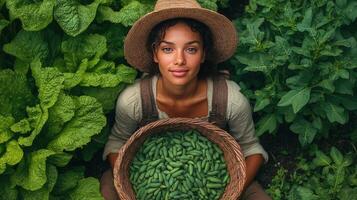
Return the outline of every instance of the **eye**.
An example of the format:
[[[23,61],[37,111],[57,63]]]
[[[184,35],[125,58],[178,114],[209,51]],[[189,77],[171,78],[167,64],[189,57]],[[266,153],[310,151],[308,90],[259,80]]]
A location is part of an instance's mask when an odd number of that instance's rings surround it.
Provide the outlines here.
[[[160,49],[165,53],[170,53],[174,50],[172,48],[168,47],[164,47]]]
[[[197,48],[193,47],[189,47],[188,49],[187,47],[187,52],[191,54],[193,54],[197,52]]]

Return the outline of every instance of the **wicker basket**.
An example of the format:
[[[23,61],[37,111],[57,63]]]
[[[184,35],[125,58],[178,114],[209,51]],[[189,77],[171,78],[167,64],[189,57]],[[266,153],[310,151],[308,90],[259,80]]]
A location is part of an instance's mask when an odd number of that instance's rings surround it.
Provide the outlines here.
[[[116,161],[114,169],[114,181],[117,192],[121,200],[136,200],[135,195],[130,182],[129,171],[131,162],[140,146],[142,145],[145,140],[149,135],[170,130],[184,130],[195,129],[211,141],[215,143],[220,147],[224,154],[225,159],[230,177],[230,181],[226,187],[221,199],[224,200],[237,200],[242,191],[246,176],[245,171],[245,161],[241,151],[240,147],[233,137],[223,130],[215,126],[208,122],[199,119],[183,118],[167,118],[169,119],[164,119],[153,122],[137,130],[121,148],[119,151],[118,159]]]

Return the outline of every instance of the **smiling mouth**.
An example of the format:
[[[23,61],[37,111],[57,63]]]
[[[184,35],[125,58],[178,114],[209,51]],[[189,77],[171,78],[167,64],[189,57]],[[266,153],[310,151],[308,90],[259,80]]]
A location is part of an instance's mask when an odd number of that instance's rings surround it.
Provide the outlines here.
[[[177,77],[181,77],[185,76],[188,72],[188,70],[170,70],[170,72],[173,76]]]

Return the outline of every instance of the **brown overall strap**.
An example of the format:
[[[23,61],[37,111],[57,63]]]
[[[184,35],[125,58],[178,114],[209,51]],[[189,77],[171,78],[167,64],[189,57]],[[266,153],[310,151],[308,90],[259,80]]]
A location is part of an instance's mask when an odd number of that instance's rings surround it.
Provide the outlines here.
[[[226,81],[224,77],[222,76],[217,76],[213,78],[213,90],[212,105],[212,109],[210,113],[209,114],[209,122],[213,123],[214,124],[223,129],[225,129],[227,124],[226,119],[227,104],[228,96],[228,90]]]
[[[154,96],[152,88],[152,78],[151,76],[147,76],[142,79],[140,83],[141,100],[142,106],[142,119],[139,126],[143,126],[151,122],[158,120],[158,112],[156,108],[156,105]]]

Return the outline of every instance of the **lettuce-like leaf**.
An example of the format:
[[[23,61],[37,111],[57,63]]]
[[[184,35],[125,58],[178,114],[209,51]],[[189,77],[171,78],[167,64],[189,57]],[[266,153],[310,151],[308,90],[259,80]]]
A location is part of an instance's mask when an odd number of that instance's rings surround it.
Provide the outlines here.
[[[102,108],[99,102],[95,98],[87,96],[74,97],[76,108],[75,116],[72,119],[72,120],[65,124],[64,128],[62,130],[54,140],[50,141],[47,148],[57,152],[68,151],[72,151],[86,144],[91,141],[91,136],[98,134],[105,125],[106,123],[106,119],[103,113]]]
[[[64,86],[63,87],[64,78],[62,73],[56,68],[41,68],[41,64],[38,62],[36,62],[32,64],[31,65],[32,74],[35,79],[39,94],[38,97],[40,100],[40,104],[43,109],[47,109],[53,106],[56,102],[59,94],[61,90]]]
[[[84,74],[88,67],[88,61],[87,59],[83,59],[78,68],[77,72],[73,73],[64,73],[65,81],[64,80],[64,85],[65,89],[70,89],[76,86],[82,81],[83,77]]]
[[[26,155],[26,158],[21,161],[17,168],[15,173],[11,175],[11,180],[12,184],[20,186],[27,190],[34,191],[42,188],[47,181],[46,168],[46,158],[56,153],[52,151],[47,149],[41,149],[30,153]]]
[[[100,3],[100,0],[96,0],[92,3],[88,5],[81,5],[78,1],[74,0],[57,0],[54,9],[54,17],[60,26],[64,31],[66,33],[71,36],[76,36],[85,31],[94,19],[96,15],[97,8]]]
[[[29,122],[28,119],[23,119],[18,122],[14,124],[10,127],[11,131],[18,133],[19,133],[23,134],[28,132],[31,131],[31,127]]]
[[[75,105],[73,99],[69,96],[61,92],[55,105],[49,109],[49,116],[47,124],[46,138],[52,138],[59,133],[62,129],[64,124],[69,121],[71,120],[75,113]]]
[[[82,82],[79,84],[82,86],[91,86],[110,87],[114,87],[118,85],[118,84],[122,82],[127,83],[132,83],[135,79],[137,72],[137,71],[132,68],[128,67],[124,65],[119,65],[121,66],[118,66],[115,73],[86,73],[84,74]]]
[[[99,87],[81,87],[81,91],[86,95],[94,97],[102,104],[102,106],[104,113],[108,113],[114,109],[116,100],[120,92],[125,88],[126,84],[119,84],[118,86],[114,87],[103,88]]]
[[[0,19],[0,34],[1,36],[1,32],[9,23],[9,21],[4,19]]]
[[[16,121],[26,117],[24,110],[25,111],[26,106],[33,104],[35,101],[35,97],[33,96],[25,75],[21,73],[15,72],[9,69],[0,70],[0,115],[9,116],[14,117]]]
[[[48,44],[45,40],[44,42],[43,36],[41,32],[29,32],[22,30],[21,30],[10,43],[6,44],[3,46],[3,50],[7,53],[12,55],[28,63],[32,62],[34,60],[38,59],[43,60],[47,57],[49,53],[49,49]]]
[[[106,59],[113,60],[124,57],[124,47],[123,49],[124,44],[124,40],[126,35],[129,29],[125,27],[118,24],[104,24],[102,25],[106,27],[101,27],[97,29],[99,30],[101,34],[105,36],[107,40],[108,50],[105,56]]]
[[[6,117],[0,114],[0,144],[6,142],[12,138],[14,134],[10,129],[10,128],[15,122],[14,118],[12,117]]]
[[[16,140],[12,140],[6,144],[6,151],[0,158],[0,173],[1,175],[4,171],[6,167],[6,164],[10,165],[14,165],[20,162],[23,156],[23,151],[20,147]]]
[[[127,27],[133,25],[135,21],[137,21],[140,17],[153,10],[152,4],[143,4],[137,1],[133,1],[128,4],[128,5],[124,6],[121,10],[117,12],[113,11],[111,7],[105,6],[100,6],[98,9],[98,16],[97,18],[99,22],[105,21],[109,21],[113,23],[120,23]]]
[[[85,199],[90,200],[101,200],[105,199],[101,196],[101,194],[99,190],[99,184],[98,180],[92,177],[88,177],[83,179],[78,182],[78,186],[72,191],[69,194],[70,199],[73,200],[81,200]]]
[[[107,142],[111,127],[107,124],[102,130],[101,133],[93,137],[90,143],[85,146],[82,150],[81,153],[84,161],[88,162],[92,160],[92,159],[95,154],[96,153],[105,146],[106,141]]]
[[[83,179],[84,177],[85,168],[83,166],[79,166],[68,170],[63,173],[60,174],[53,190],[53,194],[58,195],[62,195],[69,191],[77,186],[79,180]]]
[[[2,184],[0,188],[0,200],[17,200],[18,198],[18,191],[15,187],[14,189],[10,184]],[[9,177],[4,175],[0,176],[0,183],[9,183]]]
[[[48,118],[48,109],[53,106],[56,102],[59,94],[61,90],[64,86],[63,85],[64,78],[62,73],[61,73],[55,68],[41,68],[40,64],[39,62],[35,62],[31,64],[32,73],[35,79],[39,92],[38,96],[40,100],[40,108],[35,107],[33,111],[35,111],[34,116],[30,116],[29,112],[30,124],[32,121],[32,126],[34,129],[31,133],[31,135],[27,137],[20,137],[18,141],[20,145],[27,146],[31,146],[34,139],[39,134],[42,129]]]
[[[48,112],[47,110],[43,111],[42,110],[39,105],[34,106],[36,107],[28,107],[27,110],[29,117],[29,121],[32,128],[34,128],[29,136],[26,137],[26,136],[19,137],[18,141],[20,145],[25,146],[31,146],[33,141],[38,134],[39,134],[42,129],[48,118]]]
[[[6,0],[6,4],[10,12],[11,18],[18,18],[21,20],[23,29],[27,31],[38,31],[44,28],[52,22],[52,12],[55,2],[55,0],[32,1],[18,0]]]
[[[67,72],[76,72],[79,65],[83,60],[83,59],[88,58],[86,59],[91,60],[94,58],[98,58],[105,54],[107,50],[106,42],[106,38],[104,36],[97,34],[90,34],[88,35],[81,35],[73,38],[69,38],[62,42],[61,49],[64,55],[65,65],[66,63]]]
[[[58,173],[56,167],[52,165],[48,165],[47,168],[46,173],[47,181],[45,185],[40,189],[33,191],[25,190],[21,190],[22,195],[24,200],[48,200],[50,195],[50,193],[53,189],[58,177]]]
[[[48,163],[50,163],[54,165],[59,167],[63,167],[67,165],[71,160],[73,156],[72,154],[63,152],[58,152],[60,153],[57,153],[53,155],[51,155],[48,159]]]

